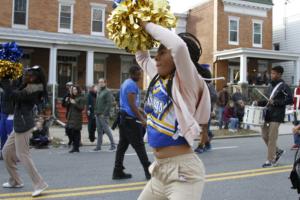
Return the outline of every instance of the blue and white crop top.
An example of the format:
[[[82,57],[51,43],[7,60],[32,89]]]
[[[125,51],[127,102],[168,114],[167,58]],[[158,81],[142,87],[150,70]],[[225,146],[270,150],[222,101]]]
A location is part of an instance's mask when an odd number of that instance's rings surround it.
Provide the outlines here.
[[[184,144],[188,144],[184,137],[180,136],[179,135],[178,123],[176,119],[174,107],[173,103],[167,93],[166,84],[168,80],[164,80],[160,78],[155,84],[152,88],[150,92],[145,106],[145,111],[147,114],[147,127],[148,141],[151,147],[155,148],[180,145]]]

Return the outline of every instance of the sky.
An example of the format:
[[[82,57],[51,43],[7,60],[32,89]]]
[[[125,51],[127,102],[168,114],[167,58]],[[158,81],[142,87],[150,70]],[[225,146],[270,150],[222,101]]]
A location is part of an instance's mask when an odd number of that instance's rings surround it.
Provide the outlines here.
[[[181,13],[190,9],[193,5],[197,4],[197,3],[202,0],[169,0],[169,1],[171,8],[172,11],[177,13]]]

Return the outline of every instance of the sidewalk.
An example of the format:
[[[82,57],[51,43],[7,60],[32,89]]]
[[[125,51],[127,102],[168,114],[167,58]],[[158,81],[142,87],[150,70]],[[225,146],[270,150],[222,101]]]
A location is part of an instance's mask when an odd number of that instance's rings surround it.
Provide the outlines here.
[[[67,136],[65,134],[65,129],[59,126],[54,126],[50,127],[50,138],[57,138],[61,139],[63,144],[67,144],[68,140]],[[222,136],[214,137],[214,139],[234,138],[241,137],[251,137],[260,136],[261,131],[259,126],[251,126],[250,129],[255,131],[257,133],[246,135],[239,135],[238,132],[233,134],[229,136]],[[83,127],[81,133],[81,140],[83,145],[96,145],[96,140],[92,143],[90,142],[88,138],[88,134],[87,125],[83,125]],[[292,127],[293,127],[292,123],[285,123],[280,125],[279,131],[279,135],[293,134],[292,133]],[[116,129],[112,132],[114,139],[115,143],[118,143],[119,139],[119,131],[120,130]],[[103,139],[103,145],[109,145],[110,143],[108,138],[105,133]],[[211,128],[212,130],[216,130],[219,128],[216,126],[212,126]],[[97,138],[97,131],[96,133],[95,132]]]
[[[49,131],[50,137],[51,138],[58,138],[62,140],[62,144],[67,144],[68,142],[68,138],[65,134],[65,130],[63,127],[59,126],[52,126]],[[89,137],[87,125],[83,125],[82,127],[81,134],[81,141],[83,145],[96,145],[97,141],[96,142],[97,138],[93,143],[89,140],[88,136]],[[119,139],[119,130],[117,129],[115,129],[112,133],[115,143],[118,143]],[[106,134],[104,134],[103,137],[103,145],[107,145],[110,144],[109,140]],[[95,134],[96,138],[98,137],[97,132],[96,130]]]
[[[232,138],[249,137],[254,137],[261,136],[261,127],[259,126],[250,126],[250,130],[254,133],[246,134],[239,134],[239,132],[235,133],[232,133],[232,135],[215,136],[214,139],[221,139]],[[291,122],[287,122],[282,124],[281,124],[279,128],[279,135],[287,135],[292,134],[292,132],[293,124]],[[211,127],[212,131],[216,130],[219,128],[216,126]]]

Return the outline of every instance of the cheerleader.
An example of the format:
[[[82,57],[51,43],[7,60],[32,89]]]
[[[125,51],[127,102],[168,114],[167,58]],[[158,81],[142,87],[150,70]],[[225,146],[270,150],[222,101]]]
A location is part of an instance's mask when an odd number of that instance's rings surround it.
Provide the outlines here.
[[[192,147],[194,139],[199,137],[200,129],[199,124],[207,124],[210,116],[210,101],[209,92],[206,84],[198,73],[196,69],[201,52],[200,43],[194,36],[188,33],[177,35],[171,31],[158,25],[151,23],[143,23],[142,27],[155,39],[161,43],[155,59],[151,59],[149,52],[136,52],[136,59],[139,64],[152,79],[146,96],[145,111],[147,114],[147,136],[149,144],[153,149],[155,160],[149,168],[152,177],[138,198],[140,200],[165,199],[182,199],[197,200],[201,199],[205,178],[205,171],[203,163],[193,151]]]
[[[32,194],[33,197],[39,196],[48,186],[41,176],[38,172],[32,159],[29,149],[29,140],[35,125],[34,122],[34,115],[32,111],[34,106],[39,104],[44,98],[47,98],[46,83],[44,74],[42,70],[39,66],[35,66],[26,70],[22,85],[20,88],[11,92],[11,100],[15,102],[13,126],[14,130],[10,135],[3,149],[3,157],[9,176],[8,182],[3,184],[3,188],[22,188],[24,184],[17,171],[17,162],[18,160],[24,165],[27,172],[33,183],[34,192]],[[12,90],[8,85],[7,89]]]

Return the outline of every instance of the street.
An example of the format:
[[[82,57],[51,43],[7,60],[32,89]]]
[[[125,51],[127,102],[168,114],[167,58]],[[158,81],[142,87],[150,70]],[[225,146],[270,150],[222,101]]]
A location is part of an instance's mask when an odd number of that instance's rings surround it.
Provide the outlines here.
[[[279,162],[279,167],[269,168],[260,168],[266,158],[266,148],[261,138],[257,137],[213,140],[213,150],[209,152],[199,155],[205,165],[207,177],[203,196],[202,200],[262,200],[293,200],[297,199],[297,195],[296,191],[290,189],[291,185],[288,178],[295,151],[289,150],[292,143],[292,135],[281,135],[279,138],[279,146],[287,151]],[[83,146],[79,154],[69,154],[67,147],[54,148],[39,150],[32,149],[33,158],[39,171],[50,186],[40,197],[34,199],[99,200],[133,200],[137,198],[145,183],[145,177],[142,168],[134,151],[130,148],[126,154],[125,161],[126,172],[132,173],[133,178],[129,180],[117,181],[111,179],[115,152],[101,151],[103,152],[92,152],[93,146]],[[19,168],[25,184],[25,187],[21,189],[6,189],[0,188],[0,199],[15,200],[21,200],[32,199],[31,194],[32,190],[31,183],[23,167]],[[0,161],[0,183],[6,182],[7,174],[3,161]],[[147,147],[151,162],[153,159],[151,149]],[[109,149],[107,145],[104,149]]]

